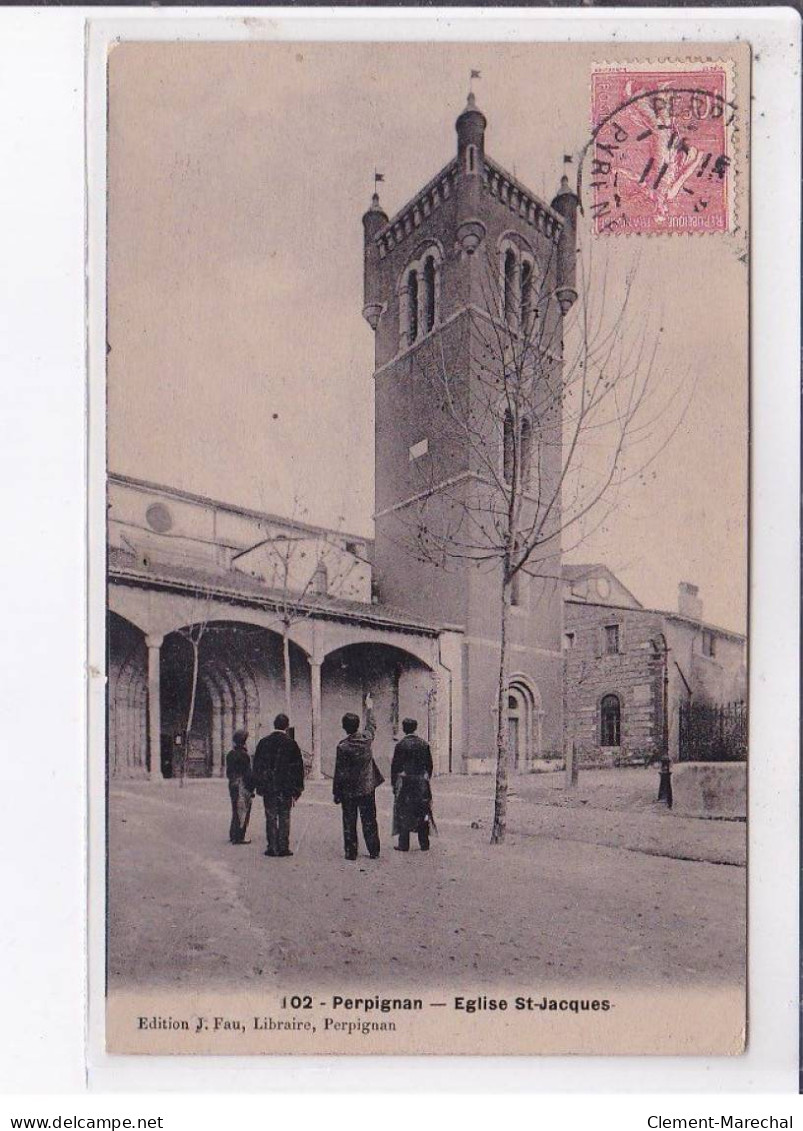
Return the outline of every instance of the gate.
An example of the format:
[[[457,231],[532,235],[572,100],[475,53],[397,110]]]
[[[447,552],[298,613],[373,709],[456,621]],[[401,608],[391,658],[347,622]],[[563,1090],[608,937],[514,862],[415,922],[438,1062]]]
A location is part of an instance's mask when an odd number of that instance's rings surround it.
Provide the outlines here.
[[[679,717],[679,741],[678,758],[680,762],[723,762],[746,761],[747,755],[748,715],[747,704],[743,702],[720,705],[692,702],[680,704]]]

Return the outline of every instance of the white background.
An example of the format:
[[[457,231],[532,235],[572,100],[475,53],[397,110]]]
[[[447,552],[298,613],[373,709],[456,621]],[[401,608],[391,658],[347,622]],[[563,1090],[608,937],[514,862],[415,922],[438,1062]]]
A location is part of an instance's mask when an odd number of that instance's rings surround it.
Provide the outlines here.
[[[323,25],[324,9],[277,24],[281,37],[304,36],[505,38],[526,32],[529,38],[716,39],[748,38],[754,47],[752,176],[753,270],[750,880],[750,1030],[748,1055],[728,1061],[590,1060],[265,1061],[96,1059],[88,1083],[95,1089],[137,1092],[139,1096],[78,1099],[88,1082],[85,1044],[86,826],[86,427],[84,259],[84,19],[131,17],[145,33],[173,34],[183,13],[117,9],[0,10],[0,346],[3,404],[0,420],[0,474],[5,536],[0,568],[4,613],[0,645],[3,698],[3,801],[0,840],[3,930],[0,957],[0,1088],[14,1095],[0,1104],[15,1114],[166,1114],[166,1126],[232,1122],[235,1098],[143,1097],[148,1090],[397,1089],[671,1093],[631,1099],[524,1097],[502,1120],[646,1127],[646,1115],[787,1114],[795,1102],[797,1053],[798,441],[800,22],[791,10],[573,13],[557,21],[552,13],[492,13],[482,22],[463,8],[436,22],[429,13],[344,11]],[[327,1126],[345,1116],[382,1124],[465,1119],[485,1125],[499,1121],[476,1099],[466,1109],[431,1098],[400,1104],[377,1094],[363,1107],[323,1100]],[[252,35],[245,9],[237,9],[213,29],[215,37]],[[253,1118],[277,1118],[276,1097],[249,1106]],[[211,32],[207,9],[183,33]],[[288,1119],[311,1113],[309,1096],[294,1101]],[[694,1101],[679,1098],[685,1091],[710,1093]],[[736,1103],[725,1094],[761,1093]],[[769,1101],[767,1092],[787,1093],[785,1100]]]

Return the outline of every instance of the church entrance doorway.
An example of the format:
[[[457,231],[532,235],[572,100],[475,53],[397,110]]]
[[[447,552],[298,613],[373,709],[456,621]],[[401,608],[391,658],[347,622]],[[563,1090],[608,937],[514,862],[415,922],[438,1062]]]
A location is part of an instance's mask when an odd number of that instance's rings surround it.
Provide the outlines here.
[[[526,737],[525,729],[522,725],[522,705],[519,693],[513,693],[508,696],[508,750],[509,764],[512,769],[518,770],[522,769],[526,760],[526,745],[524,741]]]
[[[508,689],[508,748],[509,766],[512,771],[527,772],[533,769],[535,760],[541,755],[541,724],[543,716],[540,693],[537,688],[525,676],[516,676],[511,679]]]

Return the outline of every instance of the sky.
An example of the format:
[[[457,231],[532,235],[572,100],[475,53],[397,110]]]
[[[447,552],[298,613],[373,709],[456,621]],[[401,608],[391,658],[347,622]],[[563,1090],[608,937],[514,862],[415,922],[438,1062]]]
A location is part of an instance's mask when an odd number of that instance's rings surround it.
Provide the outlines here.
[[[309,43],[123,44],[111,50],[109,71],[108,446],[112,471],[366,535],[373,535],[373,336],[362,313],[362,214],[370,202],[374,170],[383,172],[382,204],[391,215],[456,153],[454,121],[464,106],[470,69],[482,71],[473,88],[488,122],[485,151],[547,201],[557,189],[564,154],[578,154],[589,139],[591,66],[639,56],[639,47],[549,44],[327,44]],[[604,254],[615,277],[639,261],[632,319],[660,328],[661,365],[669,380],[695,389],[679,430],[645,475],[622,490],[610,518],[569,555],[573,561],[603,561],[647,607],[676,608],[679,580],[699,584],[706,620],[743,632],[746,624],[748,415],[747,274],[744,233],[596,237],[582,220],[579,241]],[[736,97],[746,102],[743,73],[736,67]],[[743,188],[735,197],[743,230],[746,212]],[[736,185],[748,181],[741,154]]]

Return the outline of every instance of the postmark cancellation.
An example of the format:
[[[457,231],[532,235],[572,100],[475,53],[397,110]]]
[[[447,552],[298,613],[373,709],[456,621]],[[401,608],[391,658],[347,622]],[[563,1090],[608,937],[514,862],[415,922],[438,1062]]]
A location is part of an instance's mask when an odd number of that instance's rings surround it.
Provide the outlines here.
[[[739,145],[739,116],[734,98],[732,67],[727,61],[657,61],[594,66],[591,76],[591,138],[581,159],[580,176],[588,185],[593,234],[711,234],[732,232],[737,229],[734,186],[738,171]]]

